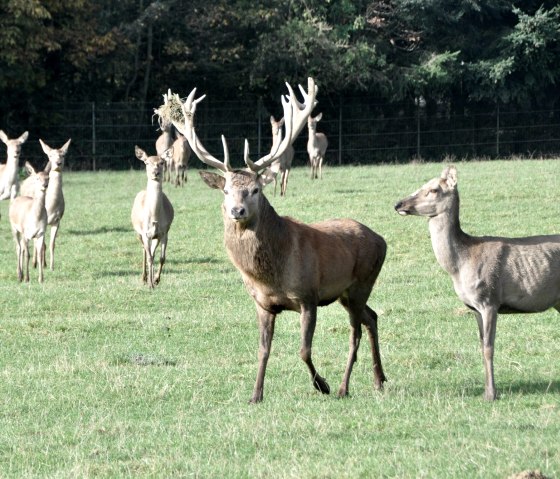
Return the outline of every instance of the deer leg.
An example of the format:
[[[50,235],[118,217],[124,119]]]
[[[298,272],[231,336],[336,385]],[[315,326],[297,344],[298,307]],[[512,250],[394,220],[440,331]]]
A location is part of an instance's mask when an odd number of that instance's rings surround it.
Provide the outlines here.
[[[14,237],[16,244],[17,266],[17,274],[18,280],[20,283],[23,279],[23,253],[21,243],[24,240],[20,237],[19,233],[15,233]]]
[[[147,283],[150,288],[153,288],[153,265],[152,244],[152,240],[143,237],[142,241],[144,253],[143,260],[143,279],[144,283]]]
[[[155,285],[159,284],[161,275],[165,261],[166,257],[166,253],[167,241],[168,237],[166,233],[164,236],[163,234],[161,238],[160,257],[160,262],[159,267],[156,278],[155,279]],[[155,255],[155,251],[154,249],[154,253]]]
[[[49,244],[50,266],[50,270],[54,272],[54,255],[56,238],[59,227],[59,223],[58,223],[51,225],[50,240]],[[46,267],[46,262],[45,265]]]
[[[38,264],[38,280],[41,284],[43,281],[43,272],[45,257],[45,253],[44,236],[35,239],[34,242],[35,250],[38,252],[38,256],[37,260]]]
[[[314,305],[308,306],[302,306],[302,310],[300,319],[301,323],[301,344],[300,355],[302,359],[307,365],[312,378],[313,386],[323,394],[330,394],[330,388],[326,380],[319,375],[316,370],[312,361],[311,353],[312,351],[312,341],[316,325],[317,305]]]
[[[344,397],[348,395],[349,391],[349,383],[350,377],[354,363],[357,361],[357,354],[362,334],[361,325],[359,318],[351,312],[349,310],[350,318],[350,330],[349,353],[347,364],[341,385],[338,392],[338,397]]]
[[[159,244],[159,239],[155,238],[156,239],[149,240],[148,253],[148,264],[149,284],[150,288],[154,288],[156,284],[155,280],[154,265],[154,259],[156,250]]]
[[[269,358],[274,331],[275,319],[276,315],[265,310],[256,304],[259,333],[258,366],[257,378],[255,383],[252,397],[250,403],[257,403],[263,401],[263,395],[264,381],[267,363]]]
[[[32,264],[33,268],[36,268],[37,266],[37,252],[36,248],[33,249]]]
[[[484,399],[491,401],[496,399],[496,391],[494,379],[493,360],[497,318],[497,310],[491,307],[475,313],[479,327],[479,331],[481,342],[481,346],[485,371],[485,386]]]
[[[29,282],[29,258],[30,258],[28,241],[24,238],[22,240],[23,249],[22,256],[22,267],[23,265],[25,271],[24,276],[24,280],[25,282]]]
[[[283,173],[282,177],[281,192],[281,196],[285,196],[286,194],[288,178],[289,174],[289,170],[285,170]]]
[[[362,317],[362,321],[368,333],[372,355],[374,376],[374,380],[375,388],[379,390],[383,389],[383,384],[386,380],[386,376],[384,374],[381,361],[377,323],[378,315],[369,306],[365,305],[365,309]]]

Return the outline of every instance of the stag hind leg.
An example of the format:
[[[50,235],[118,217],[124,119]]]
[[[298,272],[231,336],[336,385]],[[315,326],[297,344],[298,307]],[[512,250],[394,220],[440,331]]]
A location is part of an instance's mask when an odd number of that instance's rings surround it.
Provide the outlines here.
[[[302,359],[308,367],[312,380],[313,386],[319,391],[324,394],[330,394],[330,388],[326,380],[317,373],[311,358],[312,346],[312,341],[315,329],[317,316],[317,305],[313,305],[311,306],[303,306],[300,319],[301,323],[301,344],[300,355]]]

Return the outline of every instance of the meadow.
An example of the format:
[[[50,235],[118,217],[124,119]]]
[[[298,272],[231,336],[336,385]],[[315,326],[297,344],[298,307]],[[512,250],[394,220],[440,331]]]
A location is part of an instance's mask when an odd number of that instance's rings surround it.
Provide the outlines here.
[[[185,189],[163,185],[176,210],[162,282],[152,292],[140,282],[142,250],[131,228],[130,211],[135,194],[146,186],[144,171],[64,173],[66,208],[58,239],[56,271],[47,270],[42,285],[33,269],[30,284],[17,283],[15,251],[7,217],[8,202],[0,205],[0,478],[40,477],[359,478],[505,478],[522,471],[539,469],[549,478],[560,477],[560,316],[553,310],[535,315],[500,315],[497,329],[495,367],[498,400],[490,404],[482,399],[484,377],[476,321],[455,295],[449,276],[435,263],[425,218],[398,216],[393,204],[442,171],[442,163],[420,163],[404,165],[325,167],[323,181],[310,181],[308,169],[296,168],[291,174],[287,198],[274,197],[270,185],[265,193],[278,212],[309,222],[335,217],[353,217],[383,235],[389,246],[387,259],[368,304],[378,312],[381,354],[388,381],[383,392],[374,391],[369,344],[363,341],[352,376],[349,398],[321,395],[313,389],[306,367],[299,357],[299,316],[287,311],[278,317],[262,403],[249,406],[257,365],[257,329],[254,306],[222,245],[221,192],[207,188],[192,169]],[[458,161],[462,227],[471,234],[519,236],[560,233],[558,160]],[[315,364],[335,392],[342,377],[348,350],[348,319],[341,305],[320,308],[313,349]]]

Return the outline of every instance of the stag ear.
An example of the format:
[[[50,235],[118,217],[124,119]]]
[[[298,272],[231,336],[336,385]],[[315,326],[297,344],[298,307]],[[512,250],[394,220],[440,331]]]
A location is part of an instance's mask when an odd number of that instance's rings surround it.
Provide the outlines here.
[[[457,183],[457,171],[455,167],[453,166],[448,166],[448,167],[444,169],[441,175],[441,178],[445,181],[447,185],[450,189],[454,189],[456,187]]]
[[[202,179],[210,188],[223,190],[225,186],[225,178],[222,176],[208,171],[200,170],[199,173]]]

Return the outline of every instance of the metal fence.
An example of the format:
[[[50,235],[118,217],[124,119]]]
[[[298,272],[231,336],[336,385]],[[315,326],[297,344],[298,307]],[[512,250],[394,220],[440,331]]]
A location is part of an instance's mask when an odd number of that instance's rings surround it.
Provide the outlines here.
[[[360,163],[405,162],[413,159],[440,160],[447,156],[463,159],[476,158],[555,156],[560,154],[560,109],[524,110],[496,105],[479,105],[462,108],[460,113],[452,112],[448,105],[380,104],[369,98],[351,98],[322,101],[316,111],[324,113],[317,129],[327,135],[329,143],[325,162],[331,165]],[[53,147],[60,147],[68,138],[73,138],[66,166],[71,169],[125,169],[141,166],[134,156],[134,145],[138,144],[149,153],[155,152],[155,140],[159,134],[157,121],[153,116],[153,108],[131,103],[67,103],[48,105],[30,125],[2,127],[11,136],[19,135],[25,129],[29,130],[30,137],[23,150],[23,157],[39,165],[47,161],[36,140],[40,137]],[[199,136],[208,150],[218,157],[222,155],[221,134],[226,135],[233,165],[242,165],[243,141],[248,138],[252,157],[265,154],[271,147],[270,114],[259,100],[248,102],[234,101],[215,103],[206,98],[197,111],[197,128]],[[294,144],[296,151],[294,165],[307,164],[306,142],[308,133],[304,130]]]

